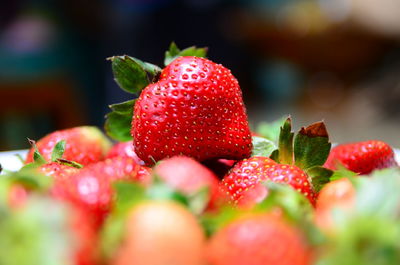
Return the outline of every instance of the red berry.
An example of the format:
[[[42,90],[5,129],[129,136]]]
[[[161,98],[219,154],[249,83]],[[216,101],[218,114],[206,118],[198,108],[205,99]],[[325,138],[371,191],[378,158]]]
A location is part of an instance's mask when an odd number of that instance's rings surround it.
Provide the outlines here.
[[[278,218],[263,214],[255,215],[255,214],[234,221],[223,228],[213,235],[209,242],[207,250],[207,264],[214,265],[290,265],[304,265],[311,264],[310,259],[310,253],[307,245],[299,231]]]
[[[237,81],[228,69],[207,59],[189,56],[177,58],[162,71],[159,81],[148,86],[144,89],[135,104],[132,131],[135,149],[139,157],[149,164],[167,157],[178,155],[183,155],[192,157],[199,161],[215,158],[242,159],[251,156],[251,137],[241,91]]]
[[[137,155],[134,150],[133,143],[133,141],[129,141],[127,142],[120,142],[115,144],[110,150],[107,154],[106,158],[111,158],[119,156],[120,157],[129,157],[133,159],[137,164],[144,165],[144,161],[141,160]]]
[[[56,131],[49,134],[36,142],[36,146],[43,157],[48,161],[50,161],[52,152],[56,144],[60,141],[65,140],[66,142],[66,147],[62,158],[79,163],[80,164],[85,165],[102,160],[112,144],[109,141],[97,127],[82,126],[64,130]],[[25,163],[29,163],[33,162],[33,158],[34,148],[32,147],[29,151]]]
[[[205,236],[202,228],[194,216],[184,207],[180,204],[172,201],[162,201],[144,201],[133,207],[129,212],[128,217],[124,223],[125,224],[123,232],[124,239],[121,245],[116,252],[112,262],[107,264],[118,265],[165,265],[200,265],[204,264],[203,258],[205,242]]]
[[[313,204],[315,200],[315,194],[306,173],[298,167],[291,165],[278,164],[270,158],[264,157],[251,157],[251,158],[243,160],[237,163],[230,172],[221,182],[221,189],[227,193],[232,201],[243,206],[251,206],[258,202],[262,201],[267,195],[267,189],[260,182],[268,180],[278,183],[284,183],[290,185],[308,198]]]
[[[190,195],[199,191],[203,188],[208,188],[209,190],[210,198],[209,207],[213,208],[215,205],[215,199],[217,198],[218,186],[219,181],[212,171],[195,160],[193,158],[181,156],[177,156],[161,161],[154,169],[155,174],[161,178],[166,183],[184,194]]]
[[[111,206],[114,197],[114,193],[112,187],[112,183],[118,180],[137,181],[144,184],[148,184],[150,181],[150,169],[146,167],[136,164],[133,159],[124,157],[118,157],[92,164],[80,170],[77,174],[73,175],[67,179],[58,179],[55,183],[55,187],[54,188],[57,193],[55,196],[69,201],[83,208],[97,216],[100,223],[108,212]]]
[[[397,166],[394,156],[394,151],[389,145],[384,142],[375,140],[370,140],[368,141],[338,145],[332,149],[324,166],[332,170],[336,169],[338,163],[350,170],[360,174],[368,174],[374,170],[390,167]]]

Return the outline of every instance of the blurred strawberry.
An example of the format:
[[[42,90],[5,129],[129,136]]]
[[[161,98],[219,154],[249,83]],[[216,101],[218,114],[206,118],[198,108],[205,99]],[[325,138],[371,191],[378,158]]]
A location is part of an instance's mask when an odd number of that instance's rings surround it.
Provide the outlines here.
[[[209,241],[206,254],[208,264],[213,265],[287,265],[304,265],[311,264],[311,257],[309,248],[301,232],[284,221],[283,219],[275,217],[265,213],[253,214],[245,215],[230,222],[214,234]]]
[[[111,145],[109,141],[97,127],[83,126],[52,132],[36,142],[36,144],[38,151],[46,161],[51,161],[51,155],[56,144],[59,142],[64,140],[66,142],[65,151],[62,158],[67,160],[74,161],[80,164],[85,165],[102,160],[108,151]],[[26,164],[34,161],[34,156],[35,148],[32,147],[29,151],[25,162]]]
[[[397,166],[394,156],[394,151],[387,143],[375,140],[370,140],[368,141],[354,143],[342,144],[337,146],[332,149],[324,166],[333,170],[337,169],[337,165],[340,164],[352,171],[361,174],[369,174],[374,170]]]
[[[333,220],[333,209],[339,209],[347,211],[351,211],[355,205],[355,194],[356,192],[354,186],[348,178],[344,178],[330,182],[323,187],[318,196],[316,205],[315,220],[317,225],[321,228],[328,230],[334,225]]]
[[[106,158],[111,158],[119,156],[120,157],[129,157],[133,159],[137,164],[144,165],[144,161],[141,160],[137,155],[134,150],[133,143],[133,141],[128,141],[126,142],[119,142],[114,145],[109,151],[107,154]]]
[[[114,198],[112,183],[118,180],[125,180],[138,182],[145,185],[149,184],[151,180],[150,175],[150,169],[146,167],[138,165],[132,158],[124,157],[115,157],[92,164],[87,166],[68,178],[57,178],[54,185],[55,196],[69,201],[83,208],[88,212],[92,213],[97,217],[100,225],[111,206]]]
[[[173,201],[147,201],[139,203],[129,210],[123,230],[124,234],[122,244],[117,248],[110,264],[115,265],[156,265],[163,264],[186,265],[203,265],[203,254],[205,242],[205,235],[195,217],[183,206]]]

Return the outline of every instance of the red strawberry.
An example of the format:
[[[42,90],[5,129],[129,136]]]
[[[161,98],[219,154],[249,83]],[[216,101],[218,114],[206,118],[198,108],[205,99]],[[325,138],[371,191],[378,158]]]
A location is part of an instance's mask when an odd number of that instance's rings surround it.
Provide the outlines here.
[[[67,165],[62,164],[58,162],[52,162],[40,166],[39,169],[40,172],[47,176],[51,176],[55,178],[56,179],[63,179],[61,180],[67,179],[71,176],[78,173],[79,169],[78,168]]]
[[[106,158],[111,158],[119,156],[122,157],[131,157],[137,164],[144,165],[144,161],[141,160],[137,155],[134,150],[133,145],[133,141],[129,141],[125,142],[121,142],[117,143],[111,148],[107,154]]]
[[[332,172],[326,169],[321,167],[329,153],[330,145],[325,127],[322,122],[316,123],[300,130],[293,141],[294,135],[291,131],[291,120],[289,117],[281,128],[279,139],[279,149],[274,151],[271,155],[278,163],[269,158],[261,156],[255,156],[238,162],[223,180],[221,183],[221,190],[229,195],[230,199],[234,202],[242,206],[250,207],[264,199],[268,192],[266,188],[261,182],[268,180],[274,182],[288,184],[307,197],[313,205],[315,202],[315,190],[320,188],[312,184],[311,177],[318,177],[321,183],[327,182]]]
[[[111,145],[109,141],[97,127],[82,126],[64,130],[56,131],[47,135],[38,141],[37,141],[36,145],[40,153],[46,161],[50,161],[53,149],[58,142],[65,140],[66,144],[65,150],[63,158],[72,161],[85,165],[102,160],[109,149]],[[33,162],[33,158],[34,148],[32,147],[29,151],[25,163],[29,163]]]
[[[337,164],[341,164],[348,169],[360,174],[370,174],[373,170],[397,166],[394,156],[394,151],[389,145],[384,142],[376,140],[371,140],[367,141],[339,145],[333,148],[324,166],[331,169],[336,169]]]
[[[162,161],[154,168],[154,172],[165,182],[170,185],[174,188],[186,194],[192,193],[197,191],[204,187],[208,187],[214,190],[218,184],[218,180],[214,174],[207,168],[195,160],[189,157],[180,156],[176,156]]]
[[[133,159],[125,157],[117,157],[89,165],[82,169],[76,174],[71,176],[67,179],[60,178],[56,180],[54,189],[56,192],[55,196],[65,199],[83,208],[97,216],[100,223],[109,210],[113,199],[113,194],[112,183],[117,180],[124,180],[137,181],[144,184],[148,184],[150,181],[150,169],[146,167],[138,165]]]
[[[123,233],[124,239],[114,253],[112,260],[109,264],[116,265],[159,265],[163,264],[186,265],[203,265],[203,254],[205,243],[205,235],[195,216],[179,203],[172,201],[159,201],[144,201],[139,203],[130,209],[126,219],[125,218]]]
[[[207,250],[207,264],[214,265],[278,265],[304,265],[311,264],[310,253],[307,245],[303,238],[301,233],[289,225],[281,219],[265,214],[255,214],[238,219],[225,226],[210,238]]]
[[[261,182],[267,180],[279,183],[285,183],[290,185],[295,189],[302,193],[312,202],[314,202],[314,192],[308,176],[304,171],[293,165],[278,164],[270,158],[264,157],[252,157],[238,162],[221,183],[222,189],[229,194],[231,200],[243,206],[252,206],[254,203],[262,201],[266,197],[268,192]]]
[[[69,203],[61,202],[48,197],[38,192],[37,188],[41,188],[39,182],[36,182],[40,176],[34,171],[25,171],[22,173],[14,172],[17,182],[10,185],[8,191],[8,207],[14,212],[18,212],[19,215],[24,215],[25,212],[32,212],[32,206],[39,201],[46,200],[45,204],[47,208],[33,208],[34,213],[28,214],[27,218],[32,229],[34,229],[35,215],[42,215],[45,220],[45,227],[42,220],[39,226],[33,232],[36,236],[37,233],[44,234],[48,233],[49,225],[57,227],[58,232],[50,235],[52,237],[58,237],[61,232],[68,235],[68,241],[59,243],[63,244],[67,243],[71,256],[69,256],[68,264],[83,265],[93,265],[98,264],[98,227],[95,217],[85,209]],[[67,173],[73,173],[73,169],[78,170],[78,169],[54,163],[39,167],[39,172],[49,174],[57,180],[59,178],[70,177]],[[20,229],[25,233],[18,233],[15,243],[27,240],[33,244],[48,244],[49,238],[45,237],[31,237],[25,228]],[[55,207],[62,207],[62,220],[57,220],[55,211]],[[66,226],[60,232],[61,224],[54,225],[55,222],[62,222]],[[32,183],[38,184],[38,187],[35,185],[31,186],[26,180],[31,177]],[[20,183],[18,181],[18,174],[23,177],[24,181]],[[38,259],[49,260],[45,257],[38,257]],[[40,242],[33,243],[39,238]],[[31,250],[26,247],[25,251]],[[38,253],[34,253],[35,256],[42,252]],[[16,222],[16,226],[21,225]],[[29,237],[26,239],[21,239],[25,237]],[[50,214],[45,211],[49,210]],[[52,247],[52,244],[47,247]],[[59,258],[65,258],[64,256]]]
[[[321,228],[329,230],[334,224],[333,219],[333,214],[332,210],[335,208],[341,209],[347,211],[352,211],[355,205],[355,200],[356,192],[355,188],[351,182],[348,178],[344,178],[337,180],[333,181],[325,185],[319,193],[316,205],[315,217],[315,221],[317,225]]]
[[[200,161],[215,158],[242,159],[250,156],[251,150],[251,137],[241,91],[237,81],[228,69],[207,59],[190,56],[178,58],[162,70],[159,81],[149,85],[143,90],[135,104],[132,126],[132,133],[135,149],[139,157],[149,164],[167,157],[182,155],[193,157]]]
[[[209,188],[210,199],[209,206],[214,207],[218,194],[218,179],[213,172],[192,158],[181,156],[178,156],[166,159],[157,164],[154,171],[157,176],[170,186],[186,195],[192,195],[204,188]]]
[[[97,261],[99,260],[98,254],[99,240],[99,231],[96,223],[96,219],[90,214],[89,214],[82,208],[74,206],[70,207],[69,223],[69,227],[71,231],[74,240],[73,243],[75,249],[74,254],[75,265],[90,265],[101,264]]]

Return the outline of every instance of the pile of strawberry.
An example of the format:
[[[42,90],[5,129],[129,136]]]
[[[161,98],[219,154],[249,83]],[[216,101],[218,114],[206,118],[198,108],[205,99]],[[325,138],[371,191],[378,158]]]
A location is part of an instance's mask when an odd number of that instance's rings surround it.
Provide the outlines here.
[[[391,146],[376,140],[341,145],[331,148],[325,123],[319,122],[301,128],[295,135],[290,117],[271,124],[262,124],[255,134],[250,131],[239,83],[228,69],[205,58],[207,49],[192,47],[180,51],[173,43],[166,55],[164,69],[128,56],[110,57],[116,82],[136,99],[110,106],[113,111],[106,116],[105,128],[108,135],[119,142],[113,144],[98,128],[86,126],[53,132],[36,142],[30,140],[32,146],[21,170],[4,174],[0,179],[0,265],[104,265],[331,265],[400,264],[400,173]]]

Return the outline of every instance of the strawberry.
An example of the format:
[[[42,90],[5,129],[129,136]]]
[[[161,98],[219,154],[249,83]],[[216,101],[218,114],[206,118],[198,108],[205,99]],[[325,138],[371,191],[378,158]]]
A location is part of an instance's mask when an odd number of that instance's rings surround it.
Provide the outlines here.
[[[0,185],[4,185],[8,180],[7,189],[0,189],[9,193],[6,203],[1,206],[3,214],[0,229],[3,238],[14,239],[8,242],[6,249],[12,253],[6,254],[12,257],[13,250],[23,252],[27,259],[15,259],[12,263],[8,263],[0,257],[0,264],[46,264],[53,258],[52,264],[97,265],[98,229],[94,217],[84,209],[48,196],[48,193],[43,194],[45,186],[40,182],[46,177],[38,174],[38,170],[24,169],[19,172],[14,172],[1,181]],[[39,173],[42,169],[56,178],[67,175],[62,173],[63,167],[72,168],[59,164],[53,163],[48,166],[40,168]],[[11,226],[5,230],[4,225],[9,219]],[[63,251],[63,255],[57,257],[53,252]],[[14,233],[10,232],[15,229]]]
[[[215,265],[280,265],[304,265],[311,264],[310,253],[307,245],[300,231],[286,223],[283,219],[272,216],[269,213],[255,214],[254,213],[247,216],[243,216],[229,223],[213,235],[208,244],[206,254],[208,264]]]
[[[348,178],[342,178],[337,180],[330,182],[323,187],[318,196],[316,206],[315,219],[316,223],[319,227],[324,229],[328,229],[333,226],[333,215],[332,210],[335,208],[339,208],[346,211],[350,211],[354,208],[355,204],[355,198],[356,192],[354,186]]]
[[[177,202],[171,201],[142,201],[132,207],[127,214],[122,230],[123,238],[121,245],[117,246],[112,256],[110,264],[115,265],[154,265],[163,264],[186,265],[203,265],[203,254],[205,243],[205,236],[201,227],[194,216],[187,209]]]
[[[139,157],[147,163],[180,154],[193,157],[200,161],[213,158],[223,158],[239,159],[249,157],[251,150],[251,137],[241,91],[237,81],[228,69],[209,60],[195,57],[180,57],[171,63],[163,70],[159,81],[146,87],[142,92],[135,105],[132,132],[135,149]]]
[[[111,145],[109,141],[97,127],[83,126],[53,132],[40,139],[36,144],[38,150],[42,155],[46,161],[50,161],[53,149],[58,142],[65,140],[66,142],[65,152],[62,158],[85,165],[102,160],[109,149]],[[26,164],[33,162],[35,149],[32,147],[29,151],[25,162]]]
[[[229,194],[232,200],[242,206],[249,205],[262,201],[267,196],[267,189],[260,183],[267,180],[278,183],[285,183],[290,185],[303,194],[313,203],[315,194],[307,174],[299,168],[293,165],[278,164],[272,159],[264,157],[251,157],[251,158],[243,160],[236,164],[234,168],[230,172],[223,180],[221,184]]]
[[[205,55],[205,50],[192,48],[181,51],[175,45],[171,45],[165,62],[166,66],[163,70],[150,64],[142,62],[135,58],[127,56],[116,56],[111,58],[115,79],[122,89],[135,94],[141,93],[137,99],[110,106],[113,111],[107,115],[105,129],[111,137],[122,140],[128,139],[126,127],[131,120],[131,134],[134,140],[134,149],[138,156],[147,164],[153,164],[162,159],[178,155],[182,155],[192,157],[199,161],[216,158],[237,159],[242,159],[250,156],[252,147],[250,130],[240,88],[237,80],[228,69],[207,59],[199,57]]]
[[[111,206],[114,194],[112,187],[112,183],[117,180],[123,180],[136,181],[144,184],[148,184],[150,180],[150,169],[146,167],[138,165],[132,158],[122,157],[116,157],[89,165],[82,169],[78,173],[66,178],[57,178],[54,185],[55,196],[71,202],[81,207],[94,214],[101,223]]]
[[[319,166],[324,163],[329,152],[330,146],[324,123],[316,123],[306,128],[302,128],[296,137],[293,148],[293,138],[294,134],[291,131],[291,121],[289,117],[281,129],[279,144],[279,149],[274,151],[271,156],[280,163],[278,163],[270,158],[263,156],[255,156],[238,162],[229,173],[225,176],[220,185],[220,189],[228,195],[233,202],[245,207],[250,207],[261,201],[267,196],[268,192],[262,182],[266,180],[279,183],[284,183],[289,185],[307,197],[312,204],[315,204],[316,189],[313,185],[310,176],[318,175],[327,182],[332,172]]]
[[[394,156],[394,151],[387,143],[376,140],[371,140],[367,141],[344,144],[339,145],[333,148],[324,166],[333,170],[337,168],[337,164],[341,164],[348,169],[360,174],[370,174],[373,170],[397,166]]]
[[[120,142],[115,144],[109,151],[106,156],[106,158],[111,158],[119,156],[120,157],[129,157],[133,159],[137,164],[144,165],[144,161],[141,160],[137,155],[134,150],[133,145],[133,141],[128,141],[126,142]]]
[[[174,157],[163,160],[155,166],[154,173],[161,179],[172,187],[180,191],[185,194],[193,193],[199,191],[202,187],[207,187],[213,190],[218,186],[218,180],[214,174],[207,168],[195,160],[189,157],[179,156]]]
[[[218,179],[213,172],[192,158],[183,156],[177,156],[160,161],[154,168],[154,173],[163,181],[168,185],[185,195],[189,196],[202,191],[206,187],[209,198],[208,208],[212,210],[217,202],[215,201],[218,197]]]

